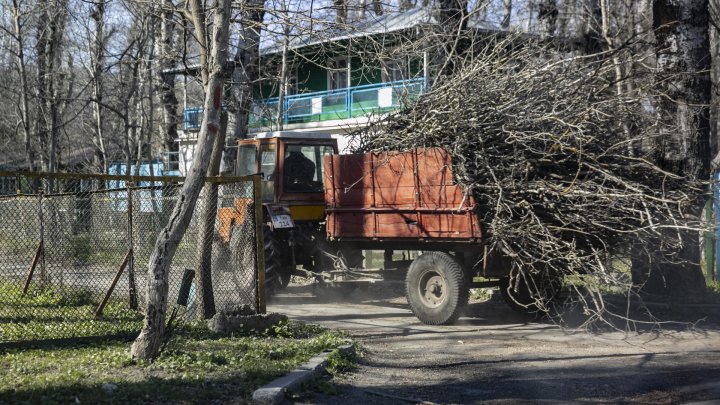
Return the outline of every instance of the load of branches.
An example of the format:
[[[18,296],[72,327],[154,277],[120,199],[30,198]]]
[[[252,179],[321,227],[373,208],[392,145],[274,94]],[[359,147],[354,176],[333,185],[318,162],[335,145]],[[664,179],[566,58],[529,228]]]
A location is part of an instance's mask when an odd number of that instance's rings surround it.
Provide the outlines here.
[[[509,258],[512,282],[529,286],[537,298],[548,294],[548,285],[540,280],[563,280],[575,303],[581,302],[591,321],[605,319],[610,310],[603,300],[607,292],[631,293],[639,287],[633,284],[629,264],[632,246],[663,246],[665,260],[674,260],[682,247],[681,231],[698,229],[697,215],[691,215],[703,190],[702,182],[676,175],[660,168],[652,159],[659,126],[668,126],[652,110],[649,93],[639,88],[631,94],[620,94],[616,91],[613,60],[596,56],[569,56],[526,42],[519,49],[513,39],[490,44],[457,72],[441,81],[432,90],[403,111],[356,135],[353,140],[358,151],[403,150],[419,147],[442,147],[452,154],[455,180],[474,194],[491,251]],[[548,300],[537,300],[541,311],[549,311]]]

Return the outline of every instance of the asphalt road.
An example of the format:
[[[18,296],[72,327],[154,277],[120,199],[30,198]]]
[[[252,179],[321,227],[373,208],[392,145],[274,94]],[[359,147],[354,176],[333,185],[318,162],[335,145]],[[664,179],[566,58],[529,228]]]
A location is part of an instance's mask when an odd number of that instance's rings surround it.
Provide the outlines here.
[[[621,403],[664,404],[687,403],[720,404],[720,329],[715,320],[702,322],[692,330],[682,327],[628,334],[612,331],[589,333],[585,331],[570,333],[549,323],[537,322],[515,313],[498,301],[471,304],[466,315],[454,326],[429,326],[421,324],[411,313],[401,295],[401,285],[396,288],[374,288],[350,294],[339,291],[333,296],[317,298],[306,288],[293,288],[269,302],[268,311],[285,313],[291,318],[347,331],[362,344],[363,352],[357,369],[297,399],[297,403],[343,404],[466,403]]]

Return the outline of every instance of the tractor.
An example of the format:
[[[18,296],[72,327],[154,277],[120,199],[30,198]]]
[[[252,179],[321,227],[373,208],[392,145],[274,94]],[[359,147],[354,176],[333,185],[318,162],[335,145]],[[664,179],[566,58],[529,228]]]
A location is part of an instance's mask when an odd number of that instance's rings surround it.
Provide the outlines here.
[[[323,184],[323,158],[338,153],[338,141],[327,134],[272,132],[238,142],[236,166],[233,174],[237,176],[260,175],[263,199],[263,227],[266,291],[271,294],[287,286],[292,276],[318,276],[319,272],[328,262],[325,239],[325,208]],[[244,216],[251,201],[237,198],[233,207],[221,207],[218,212],[220,237],[227,243],[233,245],[234,236],[243,233]],[[356,251],[345,253],[355,261],[348,265],[359,265],[362,260],[361,252]]]

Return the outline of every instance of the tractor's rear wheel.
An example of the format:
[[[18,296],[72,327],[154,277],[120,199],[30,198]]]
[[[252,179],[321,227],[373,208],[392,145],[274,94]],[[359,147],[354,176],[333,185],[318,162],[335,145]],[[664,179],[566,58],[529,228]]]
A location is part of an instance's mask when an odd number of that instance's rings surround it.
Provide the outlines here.
[[[286,288],[290,280],[291,276],[290,272],[285,263],[283,253],[283,244],[277,238],[268,225],[263,225],[263,232],[265,269],[265,283],[267,295],[271,295],[278,290]]]
[[[406,277],[406,294],[411,310],[420,321],[426,324],[432,325],[451,324],[459,317],[467,304],[469,291],[463,269],[450,255],[440,252],[426,252],[414,260],[411,264]]]

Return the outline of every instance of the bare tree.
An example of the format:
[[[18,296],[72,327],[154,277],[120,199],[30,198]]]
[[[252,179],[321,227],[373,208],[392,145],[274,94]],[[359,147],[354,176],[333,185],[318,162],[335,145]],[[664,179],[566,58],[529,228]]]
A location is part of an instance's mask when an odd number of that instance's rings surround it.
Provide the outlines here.
[[[43,112],[37,122],[37,134],[39,138],[44,171],[55,172],[57,168],[59,125],[59,111],[61,107],[61,74],[62,48],[67,16],[67,0],[44,0],[39,4],[35,43],[37,62],[37,94],[38,110]]]
[[[107,157],[103,129],[104,122],[103,105],[104,90],[103,92],[104,77],[103,72],[105,61],[106,44],[108,38],[105,33],[105,18],[106,0],[101,0],[94,4],[94,8],[90,11],[90,16],[95,25],[95,29],[90,46],[90,54],[91,56],[90,69],[93,93],[93,110],[95,125],[94,137],[95,155],[95,166],[104,173],[107,172]]]
[[[180,150],[176,141],[178,137],[178,99],[175,92],[175,75],[161,73],[167,70],[175,68],[178,60],[175,50],[176,28],[173,18],[175,7],[172,0],[164,0],[158,6],[160,10],[159,15],[160,29],[155,32],[160,36],[155,41],[156,49],[157,79],[156,88],[162,110],[161,132],[163,149],[170,153],[168,158],[173,164],[177,164],[178,157],[173,155]]]
[[[210,52],[204,59],[209,60],[205,90],[204,114],[199,134],[195,158],[181,190],[176,204],[165,228],[158,238],[149,262],[148,288],[143,329],[131,347],[131,353],[134,358],[154,359],[159,353],[165,330],[165,319],[167,311],[168,289],[168,275],[172,259],[179,243],[189,223],[204,182],[214,142],[221,128],[221,116],[224,83],[226,79],[225,64],[228,54],[230,11],[230,0],[217,0],[214,11],[213,32],[209,48],[201,49],[201,52]],[[204,28],[196,25],[203,21],[197,14],[194,19],[197,32],[204,32]],[[193,13],[199,13],[200,9],[193,9]]]
[[[24,18],[20,3],[16,0],[12,0],[12,4],[13,38],[15,42],[16,48],[14,56],[20,81],[19,95],[20,99],[19,105],[20,111],[20,125],[23,131],[24,147],[25,154],[30,171],[35,171],[35,152],[31,142],[32,135],[30,119],[30,113],[28,73],[25,54]]]

